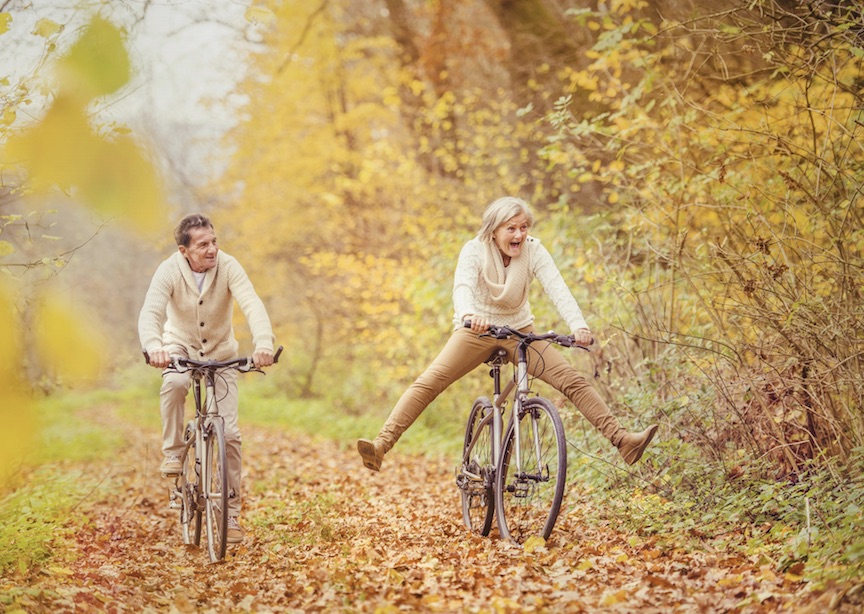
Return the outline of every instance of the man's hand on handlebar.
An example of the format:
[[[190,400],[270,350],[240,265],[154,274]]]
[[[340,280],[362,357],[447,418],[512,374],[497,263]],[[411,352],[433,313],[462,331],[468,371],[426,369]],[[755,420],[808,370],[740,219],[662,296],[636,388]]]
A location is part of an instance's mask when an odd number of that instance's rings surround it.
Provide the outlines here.
[[[164,349],[159,349],[147,353],[148,359],[148,364],[156,368],[163,369],[168,367],[171,362],[171,357],[168,351]]]
[[[252,357],[254,365],[258,368],[272,366],[275,361],[273,352],[268,350],[256,350]]]

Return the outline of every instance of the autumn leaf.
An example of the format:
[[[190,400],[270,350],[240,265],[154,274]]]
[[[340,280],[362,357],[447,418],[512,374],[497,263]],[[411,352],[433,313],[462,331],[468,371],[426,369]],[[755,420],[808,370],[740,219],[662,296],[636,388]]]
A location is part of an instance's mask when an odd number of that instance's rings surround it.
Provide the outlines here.
[[[60,62],[61,90],[67,93],[74,92],[85,101],[115,92],[128,82],[131,72],[131,66],[122,35],[119,29],[108,21],[98,16],[94,17],[70,51]]]
[[[48,38],[64,30],[64,26],[48,18],[42,18],[37,21],[33,31],[33,34],[41,37]]]
[[[275,22],[276,18],[273,12],[267,6],[253,5],[248,7],[244,14],[245,19],[251,23],[270,25]]]

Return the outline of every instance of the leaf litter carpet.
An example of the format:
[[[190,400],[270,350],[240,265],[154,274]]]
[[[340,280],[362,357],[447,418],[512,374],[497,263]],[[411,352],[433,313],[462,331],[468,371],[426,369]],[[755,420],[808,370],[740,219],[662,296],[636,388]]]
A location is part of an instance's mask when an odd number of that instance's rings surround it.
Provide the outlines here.
[[[14,588],[18,599],[6,611],[47,612],[516,612],[825,612],[861,612],[860,596],[843,595],[839,589],[814,591],[799,577],[780,572],[757,560],[700,548],[669,547],[669,541],[591,525],[591,499],[570,491],[549,544],[533,543],[524,548],[500,541],[495,530],[487,539],[465,531],[454,476],[455,459],[408,456],[395,451],[386,458],[380,474],[366,470],[352,446],[259,427],[244,426],[244,543],[230,546],[225,562],[209,564],[205,547],[183,546],[176,511],[168,506],[169,480],[159,477],[157,437],[130,446],[128,456],[107,464],[81,466],[82,477],[95,485],[77,507],[73,541],[57,540],[57,562],[25,575],[0,578],[0,588]]]

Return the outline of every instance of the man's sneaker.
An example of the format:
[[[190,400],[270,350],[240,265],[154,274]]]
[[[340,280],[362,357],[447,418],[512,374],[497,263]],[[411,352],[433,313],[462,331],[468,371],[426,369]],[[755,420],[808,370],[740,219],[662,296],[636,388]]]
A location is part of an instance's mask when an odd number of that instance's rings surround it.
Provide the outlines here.
[[[174,456],[165,456],[160,466],[160,472],[163,477],[173,477],[179,475],[181,472],[182,466],[180,457]]]
[[[241,526],[237,518],[229,515],[227,526],[227,543],[238,543],[242,542],[245,535],[245,531]]]

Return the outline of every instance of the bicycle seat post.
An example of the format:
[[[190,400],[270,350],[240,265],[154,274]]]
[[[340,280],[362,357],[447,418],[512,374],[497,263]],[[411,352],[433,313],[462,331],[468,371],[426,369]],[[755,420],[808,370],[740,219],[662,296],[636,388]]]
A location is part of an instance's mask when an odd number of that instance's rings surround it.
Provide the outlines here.
[[[528,361],[527,357],[528,343],[524,340],[520,340],[517,346],[517,355],[516,376],[517,392],[528,392]]]
[[[500,374],[502,364],[506,358],[506,351],[502,348],[498,348],[490,357],[487,362],[491,366],[490,375],[493,379],[493,386],[494,398],[497,399],[501,393]]]

